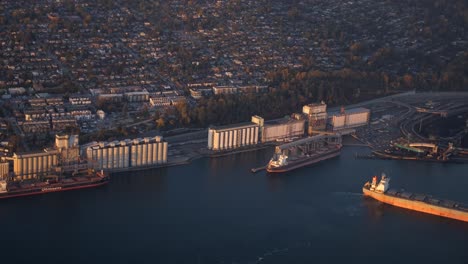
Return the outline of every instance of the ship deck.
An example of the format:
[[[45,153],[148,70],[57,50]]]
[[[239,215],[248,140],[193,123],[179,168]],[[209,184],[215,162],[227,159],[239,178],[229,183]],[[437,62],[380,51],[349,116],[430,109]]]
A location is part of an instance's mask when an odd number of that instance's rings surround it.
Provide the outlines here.
[[[267,166],[267,172],[284,172],[292,170],[301,167],[313,164],[320,161],[332,158],[339,155],[342,149],[338,148],[328,148],[327,151],[319,153],[315,153],[314,155],[308,155],[300,156],[297,158],[289,160],[289,157],[288,159],[288,163],[289,164],[278,167]]]
[[[461,203],[449,200],[441,199],[433,197],[429,195],[409,192],[402,190],[390,189],[384,194],[389,196],[407,200],[412,201],[416,201],[425,203],[431,205],[442,207],[449,209],[454,209],[465,212],[468,212],[468,205]],[[369,190],[369,188],[365,188]]]
[[[308,153],[305,155],[294,156],[290,156],[288,157],[288,161],[294,162],[303,160],[304,159],[310,159],[321,156],[326,155],[335,151],[341,150],[335,146],[328,146],[330,147],[326,147],[318,149],[316,151],[309,153]]]
[[[100,181],[103,177],[88,175],[90,176],[79,176],[61,179],[60,181],[51,183],[47,182],[32,182],[24,183],[18,182],[9,184],[8,189],[8,193],[15,193],[33,190],[36,189],[47,188],[62,187],[66,187],[75,185],[80,184],[89,184]]]

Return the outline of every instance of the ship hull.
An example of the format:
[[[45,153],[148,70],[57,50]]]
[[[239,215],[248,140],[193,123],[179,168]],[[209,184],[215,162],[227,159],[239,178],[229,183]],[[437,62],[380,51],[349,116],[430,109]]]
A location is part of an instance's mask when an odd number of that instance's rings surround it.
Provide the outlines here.
[[[69,184],[60,184],[48,187],[33,188],[29,189],[21,190],[17,190],[12,192],[8,192],[0,193],[0,199],[4,199],[18,197],[36,195],[44,194],[48,193],[57,192],[67,191],[81,189],[92,188],[102,186],[109,182],[109,177],[104,178],[90,182],[85,182]]]
[[[364,195],[384,203],[398,207],[425,213],[439,216],[458,220],[468,222],[468,211],[459,210],[454,208],[450,208],[427,203],[423,201],[419,201],[402,198],[390,195],[383,193],[379,193],[375,192],[363,187],[363,191]]]
[[[324,155],[319,156],[315,156],[292,162],[284,166],[279,167],[267,166],[266,170],[270,173],[279,173],[286,172],[299,168],[317,163],[321,161],[333,158],[340,155],[341,151],[341,149],[336,149],[331,152],[323,154]]]

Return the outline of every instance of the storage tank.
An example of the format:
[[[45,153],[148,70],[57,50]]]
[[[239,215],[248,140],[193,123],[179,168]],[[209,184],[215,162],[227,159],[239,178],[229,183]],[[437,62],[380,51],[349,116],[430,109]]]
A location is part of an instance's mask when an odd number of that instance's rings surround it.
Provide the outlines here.
[[[259,133],[259,127],[257,126],[258,127],[254,127],[254,142],[252,143],[256,144],[258,143]]]
[[[8,175],[9,171],[9,164],[6,162],[2,163],[0,163],[0,179],[5,180]]]
[[[210,128],[208,131],[208,149],[213,149],[214,139],[214,133],[213,129]]]
[[[141,145],[141,147],[142,161],[140,165],[143,166],[147,165],[148,161],[148,142],[150,141],[145,138],[145,143]]]
[[[132,167],[136,166],[137,160],[136,145],[132,145],[131,147],[130,154],[131,152],[130,157],[131,155],[130,162],[130,167]]]
[[[124,151],[123,157],[124,161],[124,168],[126,168],[130,166],[130,158],[129,151],[130,147],[129,146],[125,146]]]
[[[241,145],[243,146],[247,145],[247,129],[245,128],[244,127],[241,131]]]
[[[158,161],[159,165],[161,163],[163,163],[163,150],[164,146],[163,143],[159,143],[158,148]]]
[[[28,165],[28,169],[26,173],[29,174],[33,173],[33,159],[32,157],[28,157],[26,158]]]
[[[167,161],[167,153],[168,143],[166,142],[161,143],[163,144],[163,163],[166,163]]]
[[[233,147],[239,147],[240,145],[240,140],[239,136],[238,136],[241,130],[240,128],[239,130],[235,130],[233,133]]]
[[[158,164],[159,160],[158,153],[159,144],[160,145],[162,144],[158,142],[159,143],[155,143],[153,149],[153,164]]]
[[[218,149],[224,149],[225,139],[225,132],[218,132],[219,136],[219,145]]]

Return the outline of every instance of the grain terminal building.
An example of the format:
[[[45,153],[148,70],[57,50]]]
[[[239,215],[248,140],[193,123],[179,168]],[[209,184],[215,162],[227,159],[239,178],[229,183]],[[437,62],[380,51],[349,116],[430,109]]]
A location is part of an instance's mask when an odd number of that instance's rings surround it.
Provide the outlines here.
[[[33,179],[37,179],[51,174],[52,173],[56,173],[55,169],[60,165],[70,164],[76,162],[79,158],[78,147],[79,149],[79,140],[77,135],[56,135],[55,142],[55,148],[51,149],[46,149],[42,152],[22,153],[18,154],[14,153],[10,159],[13,163],[13,180],[17,181]]]
[[[208,131],[208,149],[216,151],[221,150],[233,149],[240,147],[254,145],[258,143],[259,125],[251,122],[245,123],[215,127],[210,127]]]
[[[360,107],[346,110],[343,109],[339,112],[332,112],[328,114],[328,124],[331,130],[335,131],[343,129],[353,128],[369,124],[370,114],[370,110],[365,108]]]
[[[13,179],[17,181],[29,179],[36,179],[51,172],[52,168],[58,165],[59,157],[59,151],[55,150],[50,150],[52,151],[31,153],[14,154],[12,158],[13,162],[13,169],[14,177]]]
[[[307,131],[309,135],[312,135],[314,131],[319,131],[324,130],[326,129],[327,121],[327,106],[325,103],[321,102],[322,103],[316,103],[305,105],[303,107],[303,116],[304,114],[307,120]]]
[[[122,169],[135,167],[139,167],[161,165],[167,163],[167,155],[168,143],[163,141],[161,136],[157,136],[152,138],[138,138],[132,140],[128,139],[120,141],[92,143],[86,146],[84,150],[87,159],[93,161],[97,169],[112,170]]]
[[[298,119],[288,117],[284,118],[277,119],[265,121],[262,117],[255,115],[257,116],[252,116],[252,122],[258,124],[260,128],[259,136],[260,142],[264,143],[300,137],[304,137],[305,120],[300,118]]]

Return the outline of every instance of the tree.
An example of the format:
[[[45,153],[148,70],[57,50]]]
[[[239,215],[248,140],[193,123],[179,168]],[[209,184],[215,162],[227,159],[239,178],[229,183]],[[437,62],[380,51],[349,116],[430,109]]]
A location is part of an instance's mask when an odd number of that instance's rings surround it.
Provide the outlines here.
[[[160,118],[156,120],[157,128],[164,128],[165,126],[165,119],[162,117],[160,117]]]

